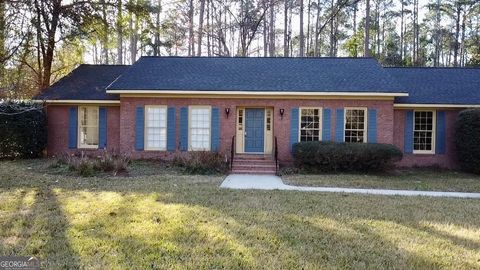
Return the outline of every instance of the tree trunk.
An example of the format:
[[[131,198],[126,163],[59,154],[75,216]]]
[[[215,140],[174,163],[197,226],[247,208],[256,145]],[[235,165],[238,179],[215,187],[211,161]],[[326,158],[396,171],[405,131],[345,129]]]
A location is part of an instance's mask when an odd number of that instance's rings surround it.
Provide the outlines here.
[[[46,48],[41,48],[42,54],[42,59],[41,64],[43,64],[43,73],[40,77],[41,81],[40,85],[40,89],[43,90],[49,87],[50,83],[53,58],[56,43],[55,39],[60,18],[61,9],[62,9],[60,0],[57,0],[52,2],[51,20],[48,22],[44,21],[44,23],[49,25],[47,32],[46,43]],[[39,31],[39,36],[41,36],[43,31],[41,27],[42,25],[40,22],[38,25],[40,28],[36,30]],[[38,73],[42,73],[41,71]]]
[[[307,25],[306,46],[306,55],[308,56],[310,52],[310,48],[311,42],[310,44],[311,26],[311,0],[308,0],[307,13]]]
[[[288,39],[288,20],[289,2],[291,0],[284,0],[284,57],[288,57],[289,56]]]
[[[207,32],[206,30],[207,36],[207,55],[209,58],[212,54],[211,47],[211,37],[212,37],[211,33],[210,10],[210,2],[211,1],[207,0],[207,13],[206,17],[207,19],[206,24]]]
[[[275,57],[276,47],[275,42],[276,38],[275,33],[275,21],[274,0],[270,0],[269,7],[270,11],[269,26],[270,33],[269,34],[270,41],[269,42],[269,53],[270,57]]]
[[[439,62],[440,38],[440,0],[437,0],[436,5],[436,10],[435,29],[435,35],[434,54],[434,65],[435,67],[439,66]]]
[[[137,21],[136,16],[132,14],[131,18],[129,22],[130,36],[130,60],[132,64],[136,61],[137,55],[137,29],[136,24],[137,26]],[[135,21],[134,23],[134,19],[135,17]]]
[[[364,54],[365,57],[369,57],[370,55],[369,45],[370,33],[369,35],[370,27],[370,0],[366,0],[366,8],[365,25],[365,29]]]
[[[465,32],[467,15],[465,10],[463,15],[461,28],[460,47],[460,66],[465,66]]]
[[[107,5],[105,1],[106,0],[102,0],[100,1],[102,8],[101,7],[103,29],[102,46],[102,51],[104,64],[109,64],[109,53],[108,46],[109,40],[108,38],[109,34],[109,30],[107,14]]]
[[[357,31],[357,12],[358,8],[357,3],[354,4],[353,15],[353,34],[355,35]]]
[[[314,56],[316,57],[320,56],[319,47],[319,37],[320,31],[319,33],[320,21],[320,13],[321,9],[319,5],[318,4],[316,5],[317,9],[316,17],[315,34],[315,39]]]
[[[461,5],[460,3],[456,3],[456,8],[455,27],[454,47],[454,52],[453,50],[454,56],[454,66],[458,66],[458,58],[459,44],[458,38],[459,40],[460,27],[461,9],[462,11]]]
[[[305,39],[304,36],[304,4],[303,0],[300,0],[300,28],[299,41],[300,45],[299,54],[300,57],[304,57],[304,51],[305,47],[304,40]]]
[[[268,40],[269,39],[268,34],[269,29],[268,28],[267,22],[268,21],[264,20],[263,25],[263,56],[266,57],[268,56],[269,49]],[[263,8],[267,10],[266,1],[263,1]]]
[[[117,31],[117,64],[122,65],[123,63],[123,31],[122,16],[123,12],[122,7],[122,0],[118,0],[117,5],[117,21],[116,25]]]
[[[401,0],[401,16],[400,41],[400,59],[403,64],[404,56],[404,0]]]
[[[194,46],[194,36],[193,25],[194,13],[194,9],[193,0],[191,0],[189,1],[188,20],[189,37],[188,44],[188,56],[193,56],[195,55]]]
[[[380,6],[379,2],[381,1],[377,1],[376,4],[375,20],[376,36],[376,51],[377,57],[380,56],[381,52],[380,48],[381,44],[381,39],[380,34],[381,36],[380,29]]]
[[[200,0],[200,8],[199,21],[199,25],[198,32],[199,30],[198,37],[198,41],[197,54],[199,56],[201,56],[202,52],[202,47],[203,29],[204,15],[205,5],[205,1],[207,0]]]
[[[330,20],[330,49],[329,56],[332,57],[334,56],[334,38],[335,40],[334,33],[334,20],[332,17]],[[332,15],[333,14],[334,6],[334,0],[330,0],[330,6]]]
[[[153,55],[156,56],[160,56],[160,45],[161,41],[160,40],[161,22],[160,17],[162,9],[162,7],[161,0],[159,0],[157,1],[157,5],[155,8],[155,23],[153,51]]]
[[[2,87],[4,82],[3,80],[5,75],[3,74],[5,73],[6,49],[5,45],[6,33],[5,24],[6,26],[5,9],[6,11],[5,6],[6,4],[4,0],[0,0],[0,88]]]

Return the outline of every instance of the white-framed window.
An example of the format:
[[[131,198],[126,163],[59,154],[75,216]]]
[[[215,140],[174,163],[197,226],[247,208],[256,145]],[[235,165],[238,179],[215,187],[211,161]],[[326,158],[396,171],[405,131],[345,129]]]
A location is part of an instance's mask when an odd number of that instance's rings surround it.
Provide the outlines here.
[[[211,131],[211,106],[189,106],[189,150],[194,151],[210,151]]]
[[[345,119],[344,142],[350,142],[363,143],[367,142],[367,108],[345,108]]]
[[[99,138],[99,107],[91,106],[79,106],[78,109],[78,148],[98,148]]]
[[[321,131],[322,123],[322,108],[310,108],[304,107],[306,108],[300,108],[299,118],[299,126],[300,124],[299,131],[300,129],[299,136],[299,141],[303,142],[306,141],[322,141],[322,129]]]
[[[167,142],[167,106],[145,106],[145,150],[166,150]]]
[[[413,152],[421,154],[433,154],[435,151],[435,128],[436,116],[435,111],[414,111],[413,144]]]

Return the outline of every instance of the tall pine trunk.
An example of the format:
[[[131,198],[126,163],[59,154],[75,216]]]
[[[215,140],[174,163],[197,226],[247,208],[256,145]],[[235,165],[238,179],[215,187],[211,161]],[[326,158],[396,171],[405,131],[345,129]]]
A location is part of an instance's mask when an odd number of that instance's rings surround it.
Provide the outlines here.
[[[197,56],[201,56],[202,52],[202,47],[203,29],[204,17],[205,5],[205,1],[207,0],[200,0],[200,10],[199,19],[198,38]]]
[[[6,20],[5,16],[6,4],[4,0],[0,0],[0,89],[4,82],[3,80],[5,75],[6,48],[5,46],[6,32],[5,26],[6,24]]]
[[[288,57],[289,55],[288,38],[289,40],[288,33],[288,20],[289,2],[291,0],[284,0],[284,57]]]
[[[303,41],[305,40],[304,33],[304,4],[303,0],[300,0],[300,32],[299,36],[300,44],[299,55],[300,57],[304,57],[305,42]]]
[[[364,48],[364,55],[365,57],[369,57],[370,55],[369,45],[370,33],[370,0],[366,0],[366,6],[365,13],[366,11],[365,20],[365,29]]]
[[[122,22],[123,16],[122,18],[123,11],[122,4],[122,0],[118,0],[117,5],[117,20],[116,24],[117,36],[117,64],[122,65],[123,63],[123,26]]]
[[[459,42],[460,24],[461,12],[462,8],[460,3],[456,3],[456,8],[455,27],[454,46],[454,52],[453,50],[454,58],[454,66],[458,66],[458,60]]]
[[[195,55],[194,44],[194,33],[193,29],[194,9],[193,0],[191,0],[189,1],[188,20],[189,37],[188,42],[188,56],[193,56]]]
[[[102,51],[104,64],[109,64],[109,52],[108,48],[109,44],[109,28],[107,14],[107,5],[105,1],[106,0],[101,0],[100,3],[101,3],[102,23],[103,32],[102,43]]]
[[[270,0],[269,7],[270,11],[269,26],[269,53],[270,57],[274,57],[275,56],[276,48],[275,39],[276,41],[275,32],[275,11],[274,0]]]

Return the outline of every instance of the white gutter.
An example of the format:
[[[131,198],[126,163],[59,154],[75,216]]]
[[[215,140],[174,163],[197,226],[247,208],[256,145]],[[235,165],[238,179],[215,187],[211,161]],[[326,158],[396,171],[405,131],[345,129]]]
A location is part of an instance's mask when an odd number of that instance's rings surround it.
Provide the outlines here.
[[[396,108],[441,108],[439,107],[446,108],[480,108],[480,104],[399,104],[398,103],[394,104],[395,109]]]
[[[34,100],[37,102],[42,103],[42,102],[54,104],[57,103],[61,103],[76,104],[80,103],[97,104],[120,104],[120,100]]]
[[[283,91],[210,91],[188,90],[106,90],[106,93],[113,94],[188,94],[211,95],[241,95],[264,96],[276,96],[280,95],[289,96],[296,96],[300,95],[307,96],[373,96],[396,97],[406,97],[410,95],[407,93],[381,92],[313,92],[305,92]]]

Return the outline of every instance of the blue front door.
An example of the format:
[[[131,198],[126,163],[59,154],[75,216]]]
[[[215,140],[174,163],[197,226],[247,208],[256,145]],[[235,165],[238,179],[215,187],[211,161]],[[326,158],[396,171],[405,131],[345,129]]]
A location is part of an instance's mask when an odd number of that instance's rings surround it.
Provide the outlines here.
[[[248,107],[245,111],[245,152],[264,153],[264,120],[265,122],[264,115],[264,109],[248,109]]]

